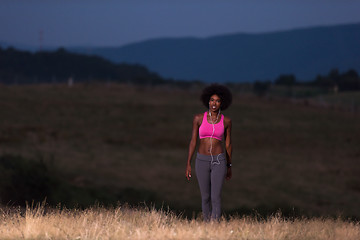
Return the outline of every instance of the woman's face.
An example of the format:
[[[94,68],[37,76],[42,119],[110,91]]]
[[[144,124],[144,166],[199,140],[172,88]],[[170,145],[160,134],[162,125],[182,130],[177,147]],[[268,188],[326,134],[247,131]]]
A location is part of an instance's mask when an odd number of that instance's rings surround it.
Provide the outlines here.
[[[209,109],[214,112],[218,112],[220,108],[221,104],[221,98],[217,95],[215,94],[211,96],[209,102]]]

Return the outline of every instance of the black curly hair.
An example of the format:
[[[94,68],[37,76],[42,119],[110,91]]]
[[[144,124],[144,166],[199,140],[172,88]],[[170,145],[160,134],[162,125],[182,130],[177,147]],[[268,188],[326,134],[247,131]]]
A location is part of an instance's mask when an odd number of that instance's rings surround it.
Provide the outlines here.
[[[226,86],[218,84],[212,84],[204,88],[200,98],[202,102],[206,108],[209,108],[209,101],[211,96],[215,94],[220,97],[221,101],[221,104],[220,109],[223,110],[227,109],[231,104],[232,102],[232,94],[228,88]]]

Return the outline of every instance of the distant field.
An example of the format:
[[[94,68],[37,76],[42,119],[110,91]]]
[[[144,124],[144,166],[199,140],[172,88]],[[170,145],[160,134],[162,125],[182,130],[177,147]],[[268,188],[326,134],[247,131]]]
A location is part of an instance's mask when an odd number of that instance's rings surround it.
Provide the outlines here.
[[[129,86],[113,84],[109,85],[76,85],[71,88],[61,85],[19,86],[0,86],[0,154],[17,154],[31,158],[42,156],[48,164],[52,163],[69,183],[81,187],[90,186],[133,194],[137,201],[149,195],[173,209],[200,210],[200,195],[195,177],[189,182],[185,181],[184,172],[193,114],[206,111],[199,101],[200,89],[186,90]],[[225,184],[223,191],[223,208],[228,213],[247,213],[253,209],[272,212],[279,208],[297,214],[310,215],[360,217],[360,113],[302,104],[294,104],[290,100],[270,98],[261,99],[248,94],[234,93],[234,102],[231,108],[223,113],[233,118],[233,179]],[[335,96],[323,97],[327,101],[334,101]],[[339,99],[347,96],[338,94]]]
[[[358,92],[342,92],[342,93],[326,95],[321,98],[323,100],[330,104],[337,105],[347,106],[349,110],[354,110],[358,112],[360,112],[360,91],[356,91]]]

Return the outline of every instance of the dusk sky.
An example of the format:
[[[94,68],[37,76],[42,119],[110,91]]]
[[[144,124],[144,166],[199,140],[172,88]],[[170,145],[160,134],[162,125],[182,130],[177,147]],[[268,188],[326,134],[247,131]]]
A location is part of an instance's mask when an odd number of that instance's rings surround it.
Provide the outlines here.
[[[229,33],[255,33],[275,31],[314,26],[333,25],[351,23],[360,23],[360,1],[352,0],[246,0],[125,0],[118,1],[112,0],[97,1],[93,0],[71,0],[57,1],[49,0],[45,1],[35,0],[0,0],[0,42],[37,46],[41,45],[54,47],[63,46],[119,46],[129,43],[161,37],[205,37]]]

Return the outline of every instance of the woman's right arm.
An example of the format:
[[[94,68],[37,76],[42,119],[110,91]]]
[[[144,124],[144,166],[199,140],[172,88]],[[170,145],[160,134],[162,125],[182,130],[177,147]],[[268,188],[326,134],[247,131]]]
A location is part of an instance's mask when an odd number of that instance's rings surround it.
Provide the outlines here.
[[[191,160],[195,150],[198,136],[199,124],[199,115],[195,115],[194,119],[193,120],[192,134],[189,146],[188,158],[187,160],[186,173],[186,177],[189,181],[191,177]]]

